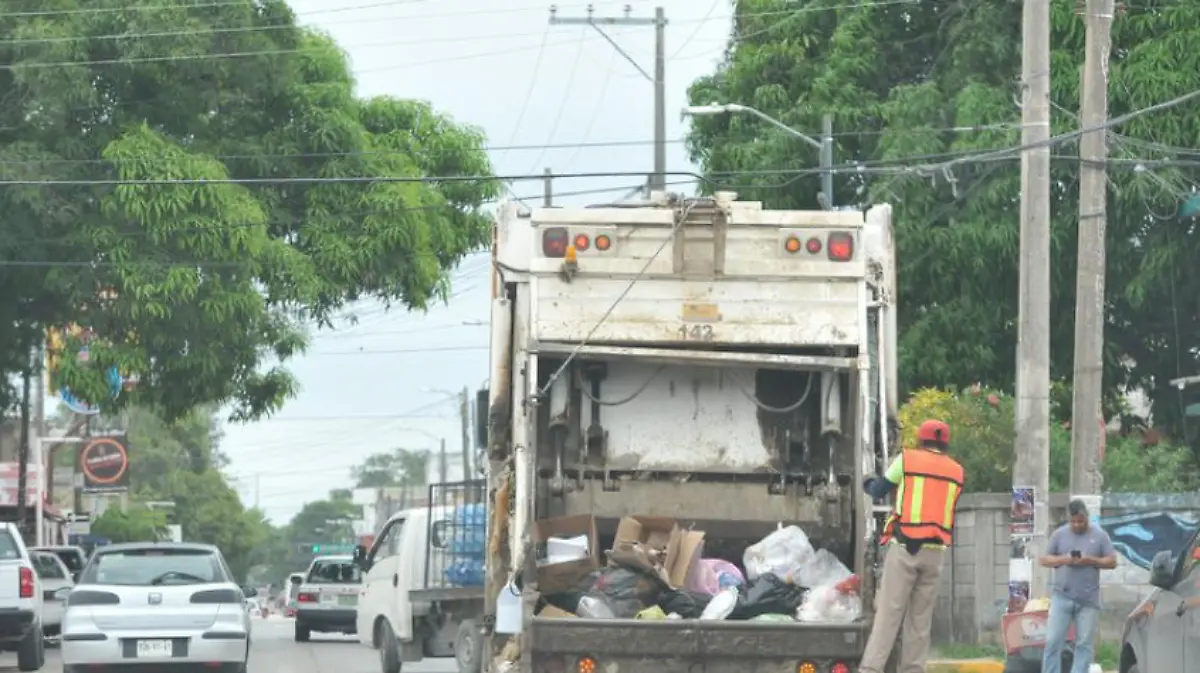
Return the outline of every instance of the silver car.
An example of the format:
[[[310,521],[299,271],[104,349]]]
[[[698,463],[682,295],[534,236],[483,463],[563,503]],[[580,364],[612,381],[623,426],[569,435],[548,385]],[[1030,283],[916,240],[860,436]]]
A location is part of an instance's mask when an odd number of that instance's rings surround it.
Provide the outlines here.
[[[209,671],[245,672],[250,648],[251,621],[244,608],[245,596],[257,593],[252,588],[242,589],[236,584],[218,548],[208,545],[172,543],[120,543],[98,549],[82,572],[76,587],[65,591],[67,602],[62,625],[62,658],[65,673],[89,670],[95,665],[118,665],[166,673],[176,666],[187,668],[202,664]]]

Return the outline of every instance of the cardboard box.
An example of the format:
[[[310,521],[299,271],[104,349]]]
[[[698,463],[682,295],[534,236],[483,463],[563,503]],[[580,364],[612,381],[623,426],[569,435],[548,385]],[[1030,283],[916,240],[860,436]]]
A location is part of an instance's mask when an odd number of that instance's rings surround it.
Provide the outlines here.
[[[608,553],[610,563],[648,570],[655,573],[673,588],[682,588],[686,586],[689,573],[702,554],[705,535],[702,531],[686,530],[680,527],[675,519],[669,517],[649,516],[623,517],[618,524],[612,550]]]
[[[538,617],[555,618],[577,618],[577,615],[552,605],[546,605],[537,615]]]
[[[577,589],[580,582],[590,573],[599,567],[598,537],[594,518],[589,515],[576,515],[539,520],[535,524],[534,529],[536,546],[541,547],[549,538],[556,537],[568,538],[587,534],[589,542],[589,553],[587,557],[570,562],[549,564],[538,564],[537,577],[538,590],[543,594],[549,595]]]

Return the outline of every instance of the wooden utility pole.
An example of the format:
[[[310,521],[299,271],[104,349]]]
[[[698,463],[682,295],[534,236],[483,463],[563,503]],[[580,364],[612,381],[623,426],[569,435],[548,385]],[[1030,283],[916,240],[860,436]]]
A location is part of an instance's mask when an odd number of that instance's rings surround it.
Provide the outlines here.
[[[1049,450],[1050,256],[1050,0],[1023,0],[1022,141],[1021,172],[1018,347],[1017,352],[1014,487],[1032,487],[1035,491],[1033,535],[1025,548],[1033,560],[1042,555],[1049,526]],[[1033,562],[1030,580],[1030,596],[1046,595],[1048,572]]]
[[[1086,29],[1086,57],[1082,75],[1080,121],[1081,129],[1098,129],[1082,134],[1080,142],[1080,178],[1074,353],[1070,492],[1075,495],[1099,496],[1102,488],[1102,408],[1106,257],[1107,129],[1103,127],[1108,118],[1107,77],[1115,0],[1087,0],[1085,13]]]
[[[472,451],[471,440],[471,408],[470,393],[468,387],[464,386],[460,394],[461,440],[461,457],[463,473],[462,481],[465,482],[473,480],[471,469],[471,455]]]

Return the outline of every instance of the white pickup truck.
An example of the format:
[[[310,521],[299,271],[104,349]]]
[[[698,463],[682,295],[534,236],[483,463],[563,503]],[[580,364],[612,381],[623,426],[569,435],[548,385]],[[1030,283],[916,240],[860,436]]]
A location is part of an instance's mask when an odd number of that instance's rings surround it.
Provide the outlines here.
[[[19,530],[12,523],[0,523],[0,650],[17,652],[18,671],[38,671],[43,667],[45,660],[43,625],[43,588]]]

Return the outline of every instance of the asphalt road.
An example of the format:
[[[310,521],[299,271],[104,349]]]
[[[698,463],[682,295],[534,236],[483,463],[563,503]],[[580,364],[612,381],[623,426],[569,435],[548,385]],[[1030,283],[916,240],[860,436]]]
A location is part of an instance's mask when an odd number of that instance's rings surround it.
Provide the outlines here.
[[[354,637],[329,634],[313,634],[311,642],[302,644],[293,642],[293,621],[278,618],[256,620],[253,627],[252,652],[250,658],[249,673],[379,673],[380,667],[377,652],[361,645]],[[430,659],[413,664],[404,664],[404,673],[451,673],[456,670],[453,659]],[[47,649],[47,665],[42,669],[44,673],[63,673],[57,649]],[[15,653],[0,654],[0,672],[16,671]]]

